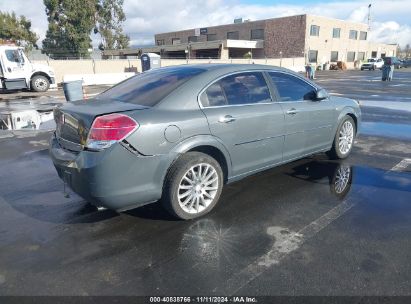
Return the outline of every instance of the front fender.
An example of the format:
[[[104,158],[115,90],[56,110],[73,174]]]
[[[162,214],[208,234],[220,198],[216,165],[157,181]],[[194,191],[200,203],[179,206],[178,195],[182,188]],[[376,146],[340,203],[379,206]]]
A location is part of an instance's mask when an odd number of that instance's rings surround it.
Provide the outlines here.
[[[343,118],[348,115],[354,116],[356,121],[356,131],[357,135],[359,130],[360,129],[361,117],[361,112],[360,108],[356,108],[349,106],[345,106],[339,113],[337,121],[337,123],[334,128],[334,135],[336,132],[338,127],[341,123]]]

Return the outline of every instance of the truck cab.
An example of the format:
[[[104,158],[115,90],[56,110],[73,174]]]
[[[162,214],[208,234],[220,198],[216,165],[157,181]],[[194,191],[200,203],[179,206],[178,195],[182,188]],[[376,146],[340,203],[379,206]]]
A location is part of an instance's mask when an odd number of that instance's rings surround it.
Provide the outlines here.
[[[9,90],[29,89],[38,92],[45,92],[51,87],[56,87],[54,72],[52,68],[46,65],[31,63],[21,47],[10,45],[0,45],[0,89]]]

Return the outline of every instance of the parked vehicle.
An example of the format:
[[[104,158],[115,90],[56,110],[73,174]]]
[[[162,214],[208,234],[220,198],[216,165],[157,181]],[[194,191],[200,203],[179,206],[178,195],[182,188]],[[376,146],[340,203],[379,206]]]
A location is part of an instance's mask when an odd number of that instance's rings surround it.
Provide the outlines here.
[[[365,70],[366,69],[370,70],[381,69],[384,63],[383,59],[381,58],[368,58],[366,62],[361,65],[361,70]]]
[[[384,60],[384,65],[392,65],[397,69],[399,69],[403,67],[403,63],[396,57],[386,57],[382,60]]]
[[[25,54],[23,48],[11,45],[0,45],[0,88],[8,90],[29,89],[39,92],[44,92],[48,90],[51,84],[55,86],[55,78],[53,69],[46,65],[36,64],[32,64]]]
[[[408,68],[406,67],[411,67],[411,59],[407,58],[403,60],[403,67]]]
[[[122,211],[160,200],[171,213],[180,219],[191,219],[204,215],[212,209],[218,201],[224,184],[233,182],[255,173],[316,153],[328,151],[335,158],[345,158],[350,154],[361,118],[361,113],[358,103],[354,100],[330,95],[318,85],[287,69],[258,65],[207,64],[203,65],[188,65],[155,69],[138,75],[115,86],[91,100],[69,103],[55,110],[56,130],[50,141],[50,154],[59,175],[73,190],[94,205]]]

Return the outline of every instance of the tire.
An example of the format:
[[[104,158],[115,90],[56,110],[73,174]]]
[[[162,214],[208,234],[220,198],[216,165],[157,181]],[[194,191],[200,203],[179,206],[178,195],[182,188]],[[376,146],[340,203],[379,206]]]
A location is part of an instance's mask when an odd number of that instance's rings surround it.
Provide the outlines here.
[[[373,72],[374,71],[376,67],[375,68],[375,64],[372,68]]]
[[[354,120],[349,116],[345,116],[342,120],[338,127],[336,132],[331,150],[329,152],[330,157],[334,159],[343,159],[347,158],[350,154],[354,143],[354,139],[356,134],[356,126]],[[351,133],[351,137],[349,134],[343,135],[342,132],[349,131],[352,126]],[[340,141],[340,133],[343,137]],[[341,145],[339,144],[341,140]]]
[[[365,68],[361,68],[361,71],[365,70],[363,69]]]
[[[211,211],[217,203],[221,194],[223,186],[223,173],[220,164],[213,158],[206,154],[199,152],[188,152],[177,159],[170,169],[165,180],[161,202],[165,209],[174,216],[180,219],[187,220],[200,217]],[[202,176],[202,182],[200,177],[198,176]],[[207,181],[209,186],[207,188]]]
[[[47,77],[40,75],[35,75],[31,80],[31,89],[36,92],[45,92],[49,89],[50,85],[50,82]]]

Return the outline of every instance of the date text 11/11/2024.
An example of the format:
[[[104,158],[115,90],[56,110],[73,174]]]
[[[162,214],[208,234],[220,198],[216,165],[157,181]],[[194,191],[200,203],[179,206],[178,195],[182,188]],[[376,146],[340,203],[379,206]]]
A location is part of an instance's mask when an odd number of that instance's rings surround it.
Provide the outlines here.
[[[226,297],[222,296],[198,296],[194,297],[186,296],[188,297],[180,296],[182,297],[174,296],[168,297],[164,296],[162,297],[150,297],[150,303],[256,303],[258,302],[255,297],[239,296]]]

